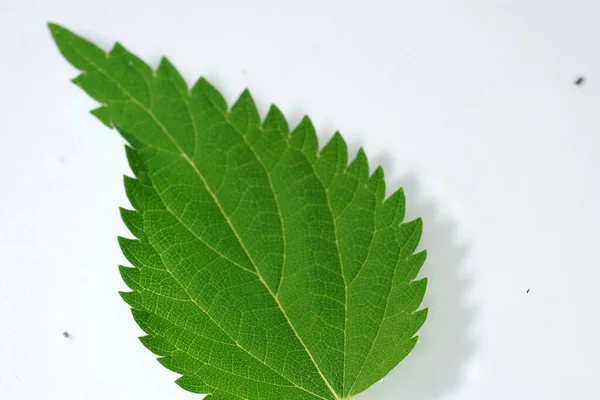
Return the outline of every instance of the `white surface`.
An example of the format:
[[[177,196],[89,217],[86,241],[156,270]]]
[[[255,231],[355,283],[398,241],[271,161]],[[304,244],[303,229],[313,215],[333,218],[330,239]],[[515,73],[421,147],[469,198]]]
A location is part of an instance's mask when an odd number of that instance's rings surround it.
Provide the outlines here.
[[[431,312],[417,348],[387,379],[357,398],[361,400],[507,400],[600,399],[599,361],[600,237],[600,2],[596,0],[479,1],[326,1],[72,0],[0,0],[0,399],[176,400],[199,399],[172,383],[176,375],[164,369],[135,338],[141,334],[116,291],[125,289],[115,266],[124,261],[114,236],[126,233],[116,207],[127,204],[120,175],[128,172],[121,139],[87,113],[95,103],[68,81],[76,73],[57,52],[44,23],[51,19],[107,47],[116,39],[154,65],[165,52],[191,82],[201,73],[213,81],[231,103],[244,88],[249,86],[263,113],[271,102],[277,103],[294,125],[305,112],[312,116],[324,141],[339,127],[354,151],[364,145],[373,167],[382,162],[391,188],[405,185],[411,216],[422,215],[426,223],[423,244],[431,253],[423,274],[431,278],[426,302]],[[572,84],[579,74],[588,78],[582,87]]]

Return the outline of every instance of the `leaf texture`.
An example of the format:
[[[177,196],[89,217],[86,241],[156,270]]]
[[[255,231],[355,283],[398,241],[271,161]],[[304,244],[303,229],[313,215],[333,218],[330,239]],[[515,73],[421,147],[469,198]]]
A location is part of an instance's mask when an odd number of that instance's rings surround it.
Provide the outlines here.
[[[230,109],[218,91],[202,77],[191,89],[166,57],[155,71],[117,42],[109,53],[56,24],[49,27],[61,53],[82,73],[72,81],[102,105],[91,112],[106,126],[117,129],[127,142],[126,153],[135,178],[125,177],[125,189],[134,210],[121,210],[122,219],[136,239],[119,238],[120,247],[133,268],[120,266],[121,276],[131,291],[121,295],[132,310],[135,321],[148,334],[140,339],[165,367],[182,375],[176,382],[186,390],[206,394],[213,400],[348,399],[378,381],[411,352],[417,341],[415,334],[425,321],[427,309],[417,311],[425,293],[426,279],[415,280],[425,260],[425,252],[415,253],[422,231],[421,219],[404,223],[405,200],[401,189],[385,200],[384,176],[381,167],[370,173],[367,158],[362,149],[349,163],[346,144],[338,132],[320,151],[314,127],[307,116],[291,131],[282,113],[273,105],[263,122],[248,91],[244,92]]]

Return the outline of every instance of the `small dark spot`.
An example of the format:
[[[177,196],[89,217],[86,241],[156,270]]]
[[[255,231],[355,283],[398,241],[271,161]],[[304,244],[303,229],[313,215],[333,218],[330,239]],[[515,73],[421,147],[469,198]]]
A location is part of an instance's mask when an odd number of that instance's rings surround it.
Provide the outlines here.
[[[579,77],[575,80],[575,85],[580,86],[585,82],[585,78],[581,76]]]
[[[527,289],[526,293],[529,293],[530,291],[530,289]]]
[[[63,335],[65,338],[70,338],[70,336],[71,336],[69,332],[65,331],[64,330]]]

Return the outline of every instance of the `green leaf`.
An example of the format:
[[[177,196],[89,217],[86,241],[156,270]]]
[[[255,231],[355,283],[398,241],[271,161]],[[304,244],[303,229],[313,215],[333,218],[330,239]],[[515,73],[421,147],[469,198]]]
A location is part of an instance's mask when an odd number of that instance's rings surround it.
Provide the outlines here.
[[[117,43],[109,53],[58,25],[50,24],[51,33],[64,57],[82,73],[73,81],[102,105],[92,112],[107,126],[116,128],[128,143],[127,156],[135,178],[125,177],[125,188],[134,210],[122,210],[122,218],[136,239],[119,238],[122,251],[134,268],[120,267],[122,278],[132,291],[121,295],[132,308],[134,319],[147,334],[140,341],[159,357],[160,364],[182,375],[176,382],[189,391],[209,394],[213,400],[347,399],[376,383],[411,352],[417,341],[415,335],[426,319],[426,310],[417,311],[425,293],[426,279],[414,280],[425,259],[425,252],[414,254],[423,228],[420,220],[404,223],[404,196],[401,189],[385,200],[384,176],[381,167],[370,174],[366,154],[361,150],[349,164],[346,143],[338,132],[319,152],[316,131],[307,117],[292,132],[281,112],[273,105],[263,122],[248,91],[244,92],[230,109],[218,91],[202,77],[191,89],[166,57],[155,71]]]

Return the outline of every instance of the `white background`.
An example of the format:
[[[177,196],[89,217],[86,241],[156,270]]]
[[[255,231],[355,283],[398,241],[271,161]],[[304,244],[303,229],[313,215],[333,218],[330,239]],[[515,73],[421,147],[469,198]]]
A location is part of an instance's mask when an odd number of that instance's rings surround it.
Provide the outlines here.
[[[424,245],[431,254],[422,274],[431,278],[426,301],[431,313],[416,350],[382,382],[356,398],[360,400],[555,400],[600,398],[600,245],[600,4],[598,0],[307,1],[135,0],[0,0],[0,399],[166,400],[199,399],[171,382],[178,376],[164,369],[136,339],[141,334],[116,291],[125,289],[115,266],[124,261],[114,237],[128,234],[118,215],[118,206],[127,205],[121,175],[128,172],[121,139],[88,113],[96,104],[68,80],[77,74],[58,53],[44,24],[56,21],[108,48],[117,39],[153,65],[166,53],[191,83],[202,73],[220,89],[230,103],[248,86],[264,114],[271,102],[278,104],[294,126],[306,112],[316,121],[322,144],[339,128],[354,152],[363,145],[373,167],[383,163],[390,189],[405,186],[410,216],[424,216]],[[587,77],[582,86],[573,85],[579,75]]]

